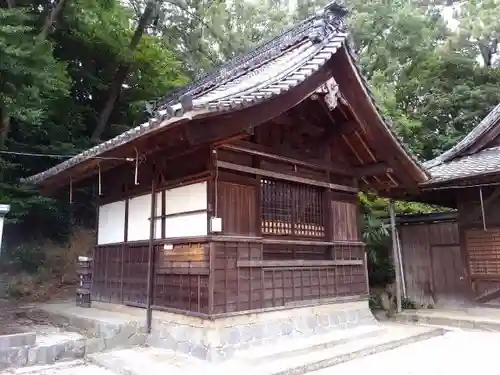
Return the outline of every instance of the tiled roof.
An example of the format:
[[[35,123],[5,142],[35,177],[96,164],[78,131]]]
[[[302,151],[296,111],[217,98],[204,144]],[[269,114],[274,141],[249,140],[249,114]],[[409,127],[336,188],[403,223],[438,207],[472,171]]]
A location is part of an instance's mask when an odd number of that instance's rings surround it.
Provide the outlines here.
[[[130,130],[110,140],[85,151],[70,159],[36,175],[26,178],[23,182],[37,184],[79,164],[132,141],[146,134],[150,134],[182,120],[189,119],[209,113],[219,113],[251,106],[281,94],[299,85],[326,64],[339,48],[345,47],[355,64],[357,71],[374,105],[378,109],[360,71],[354,51],[349,45],[348,36],[345,32],[345,18],[347,14],[346,8],[335,1],[324,8],[323,12],[303,22],[247,54],[237,57],[191,84],[178,90],[168,97],[157,101],[153,106],[152,117],[148,122]],[[416,167],[420,168],[419,163],[404,144],[396,137],[391,128],[390,119],[383,118],[382,123],[395,140],[402,148],[402,152],[411,158]]]
[[[424,163],[424,167],[431,168],[446,162],[460,155],[461,152],[465,150],[476,142],[476,140],[496,126],[497,126],[500,120],[500,104],[498,104],[477,126],[458,143],[453,147],[448,150],[434,159]]]
[[[84,161],[95,157],[149,133],[184,119],[208,112],[221,112],[250,106],[280,94],[300,84],[322,67],[345,42],[347,35],[343,32],[347,10],[335,2],[325,7],[320,14],[307,20],[257,48],[249,54],[240,56],[223,65],[213,72],[178,90],[168,97],[157,102],[149,122],[136,127],[110,140],[83,152],[72,158],[45,171],[22,180],[22,182],[36,184]]]
[[[500,146],[482,150],[479,152],[474,154],[461,157],[435,166],[429,169],[432,178],[425,184],[433,184],[458,179],[483,175],[500,171]]]

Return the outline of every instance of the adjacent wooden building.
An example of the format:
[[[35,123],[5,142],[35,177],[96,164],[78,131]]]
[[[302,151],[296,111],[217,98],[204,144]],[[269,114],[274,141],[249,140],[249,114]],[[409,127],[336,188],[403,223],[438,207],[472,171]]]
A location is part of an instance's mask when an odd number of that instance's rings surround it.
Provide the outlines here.
[[[206,317],[319,303],[363,299],[368,293],[365,251],[360,236],[357,191],[367,189],[389,195],[395,189],[415,192],[428,175],[393,134],[390,123],[380,115],[360,72],[345,29],[346,9],[334,3],[326,7],[323,13],[300,24],[245,55],[236,58],[190,85],[159,101],[150,121],[27,180],[47,194],[63,189],[70,191],[79,183],[94,182],[99,196],[97,242],[94,252],[93,298],[100,301],[145,307],[150,301],[154,308]]]
[[[439,251],[447,254],[440,263],[441,275],[436,275],[433,279],[442,278],[445,274],[450,278],[447,282],[458,300],[465,298],[472,302],[492,302],[500,298],[500,105],[498,105],[462,140],[452,148],[435,159],[424,164],[431,175],[431,179],[421,185],[421,193],[415,199],[457,209],[456,217],[446,224],[435,222],[430,215],[424,219],[425,225],[409,227],[401,227],[402,235],[403,261],[407,267],[415,267],[411,260],[403,256],[419,246],[420,250],[418,257],[428,257],[427,252],[435,246],[445,246]],[[437,273],[432,267],[428,262],[428,274]],[[447,226],[448,236],[444,235],[442,229]],[[432,279],[429,275],[426,282],[432,284]],[[410,235],[411,230],[415,235]],[[462,280],[467,280],[465,285]]]
[[[403,215],[397,216],[397,222],[401,249],[404,289],[407,297],[419,307],[457,305],[469,302],[472,296],[472,290],[467,275],[466,263],[461,249],[456,211],[438,213]]]

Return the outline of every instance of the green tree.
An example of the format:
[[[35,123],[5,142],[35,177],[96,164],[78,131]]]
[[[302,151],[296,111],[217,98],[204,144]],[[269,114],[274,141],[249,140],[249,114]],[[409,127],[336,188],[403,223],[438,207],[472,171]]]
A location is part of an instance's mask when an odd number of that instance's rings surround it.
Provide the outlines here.
[[[500,93],[498,89],[500,82],[500,68],[482,68],[475,59],[471,59],[456,52],[452,53],[433,54],[415,70],[408,78],[404,85],[400,85],[395,92],[395,97],[399,107],[414,121],[412,125],[399,127],[400,134],[419,156],[425,160],[433,158],[454,145],[479,123],[495,105],[500,102]]]
[[[460,50],[471,59],[479,58],[483,66],[488,67],[497,66],[500,62],[499,51],[500,39],[500,0],[474,0],[461,3],[459,7],[456,7],[455,16],[459,25],[453,42],[456,49]]]
[[[4,147],[12,127],[21,122],[33,125],[40,123],[50,104],[50,100],[67,93],[68,82],[63,65],[52,56],[52,44],[44,39],[47,31],[40,32],[36,30],[35,21],[28,8],[8,6],[0,8],[0,147]]]
[[[187,82],[181,60],[163,45],[161,38],[145,35],[133,53],[127,50],[135,29],[131,20],[134,16],[131,10],[123,7],[118,1],[98,0],[79,0],[53,4],[48,0],[40,3],[24,4],[18,3],[9,8],[4,4],[0,8],[0,97],[8,106],[9,127],[5,134],[5,151],[59,154],[74,154],[93,145],[91,139],[117,66],[127,65],[129,68],[121,91],[102,137],[109,138],[143,122],[146,118],[145,102],[166,94],[175,87]],[[11,203],[12,210],[8,217],[18,230],[29,227],[24,236],[55,236],[67,233],[73,220],[82,218],[75,210],[85,209],[91,222],[95,215],[87,211],[92,208],[87,204],[75,204],[70,211],[66,191],[58,200],[41,197],[38,193],[17,183],[18,179],[41,171],[64,159],[35,158],[28,156],[2,154],[1,159],[2,180],[0,187],[1,203]],[[75,199],[78,203],[90,201],[92,194],[89,190],[80,191],[75,189],[75,194],[82,194],[82,198]]]

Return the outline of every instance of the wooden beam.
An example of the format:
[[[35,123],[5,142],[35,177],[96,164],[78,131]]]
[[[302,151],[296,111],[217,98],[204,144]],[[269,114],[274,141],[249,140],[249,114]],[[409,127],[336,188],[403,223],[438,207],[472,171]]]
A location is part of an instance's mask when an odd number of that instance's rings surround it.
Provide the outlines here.
[[[330,246],[337,245],[357,247],[364,247],[367,245],[363,242],[359,241],[345,241],[341,240],[331,241],[302,240],[292,240],[269,238],[263,238],[261,243],[268,244],[278,244],[295,245],[318,246]]]
[[[224,144],[220,147],[227,150],[246,153],[251,155],[260,156],[269,159],[284,162],[289,164],[305,166],[306,167],[317,170],[327,171],[344,176],[361,178],[366,176],[379,175],[392,172],[392,168],[386,163],[380,162],[352,168],[351,171],[343,168],[324,164],[319,161],[317,163],[301,160],[291,157],[279,155],[275,154],[272,148],[244,141],[239,141],[229,144]],[[280,153],[284,153],[281,149]],[[296,157],[300,157],[300,155],[296,155]]]
[[[359,190],[352,187],[318,181],[286,174],[275,172],[249,167],[227,162],[221,161],[217,161],[217,167],[236,171],[268,177],[278,179],[290,181],[303,184],[323,187],[339,191],[356,192]]]
[[[295,165],[299,165],[313,169],[320,170],[326,170],[330,172],[351,177],[354,174],[346,169],[338,167],[336,167],[321,163],[321,161],[315,162],[311,162],[298,159],[301,155],[296,155],[293,157],[291,152],[283,152],[281,149],[279,153],[291,155],[289,156],[284,156],[275,154],[276,150],[272,149],[272,148],[244,141],[239,141],[231,144],[225,144],[221,146],[222,148],[233,151],[242,152],[252,155],[264,157],[268,159],[280,161]]]
[[[284,267],[317,267],[340,266],[356,266],[363,265],[363,260],[285,260],[277,261],[255,260],[237,260],[237,267],[264,267],[262,268],[271,267],[275,268]]]
[[[315,90],[331,76],[331,71],[332,67],[328,62],[316,72],[304,81],[295,87],[283,93],[272,98],[242,109],[235,108],[233,111],[225,115],[219,114],[212,116],[205,121],[192,121],[185,125],[189,127],[189,134],[191,134],[193,144],[209,143],[228,138],[243,131],[248,130],[263,123],[279,116],[308,98]]]
[[[289,117],[287,113],[285,113],[273,119],[272,122],[273,122],[279,125],[293,125],[293,122],[291,117]]]
[[[388,128],[380,114],[378,112],[347,50],[343,47],[331,58],[332,64],[335,64],[335,68],[332,72],[336,81],[339,85],[340,91],[348,103],[353,115],[364,130],[369,142],[373,147],[381,158],[395,167],[396,176],[403,184],[408,189],[418,190],[417,184],[424,181],[426,177],[425,173],[411,157],[407,155],[405,150],[398,142]]]
[[[383,162],[378,162],[370,164],[354,168],[354,172],[356,176],[361,178],[362,177],[368,176],[381,175],[392,172],[393,170],[387,163]]]
[[[487,211],[490,205],[499,197],[500,197],[500,186],[499,186],[494,189],[494,190],[484,201],[484,210]],[[474,221],[478,219],[478,217],[481,213],[481,207],[476,207],[478,208],[474,209],[468,218],[469,221]]]

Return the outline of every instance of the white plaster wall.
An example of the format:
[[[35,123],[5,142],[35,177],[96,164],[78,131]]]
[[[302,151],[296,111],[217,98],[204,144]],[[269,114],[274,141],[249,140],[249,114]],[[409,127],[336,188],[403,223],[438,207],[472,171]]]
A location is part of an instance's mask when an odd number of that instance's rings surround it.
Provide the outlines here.
[[[166,230],[165,234],[166,238],[184,237],[199,236],[207,235],[207,212],[190,214],[189,214],[168,218],[166,220]]]
[[[158,192],[157,194],[156,192],[156,217],[160,217],[162,215],[162,192]],[[161,218],[157,219],[155,219],[155,236],[153,236],[157,239],[161,239],[162,229],[162,222]],[[149,238],[149,231],[148,233],[148,240]]]
[[[191,211],[202,210],[207,210],[207,181],[198,183],[184,186],[172,189],[166,191],[166,214],[182,214],[180,215],[166,218],[166,226],[165,230],[166,238],[200,236],[207,234],[207,212],[195,213],[187,213]]]
[[[98,226],[97,241],[98,245],[122,242],[124,241],[125,219],[125,201],[119,201],[99,206],[98,211]]]
[[[129,199],[128,225],[127,240],[130,241],[134,241],[149,240],[150,236],[150,225],[149,219],[151,211],[151,194],[146,194]]]
[[[166,191],[166,215],[204,209],[207,209],[207,181],[184,186],[172,189]]]

